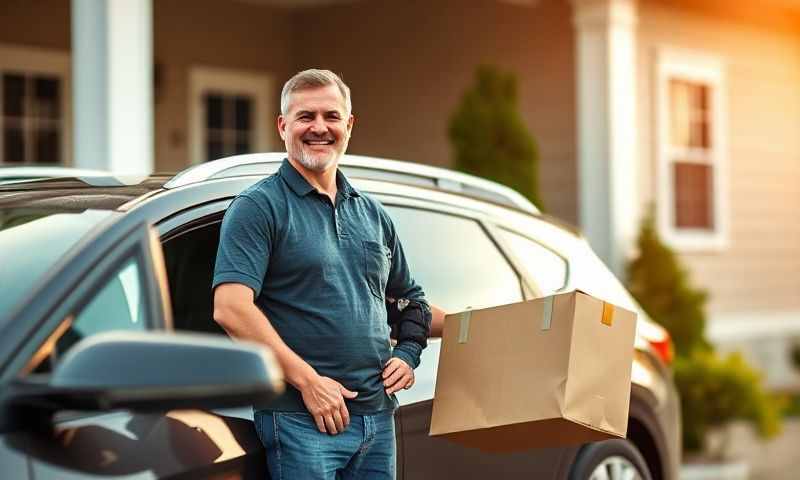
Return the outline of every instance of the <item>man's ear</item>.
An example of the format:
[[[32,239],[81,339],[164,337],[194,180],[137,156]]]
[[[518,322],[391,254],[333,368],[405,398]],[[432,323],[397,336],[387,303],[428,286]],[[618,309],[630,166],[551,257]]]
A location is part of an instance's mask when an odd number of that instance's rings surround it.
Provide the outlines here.
[[[286,131],[285,133],[286,125],[286,119],[282,116],[284,115],[279,115],[277,118],[277,128],[280,136],[282,140],[286,140],[285,139]]]
[[[347,123],[347,127],[348,135],[352,135],[352,132],[353,126],[355,122],[355,116],[351,114],[348,119]]]

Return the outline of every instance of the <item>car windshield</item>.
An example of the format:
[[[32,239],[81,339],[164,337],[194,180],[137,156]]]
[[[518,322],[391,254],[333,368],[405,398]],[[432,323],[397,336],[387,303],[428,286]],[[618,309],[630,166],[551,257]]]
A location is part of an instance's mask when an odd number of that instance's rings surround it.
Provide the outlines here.
[[[30,293],[32,289],[81,238],[94,226],[104,219],[110,216],[113,212],[96,210],[72,211],[53,209],[19,207],[0,209],[0,257],[2,261],[0,272],[0,326],[9,321],[14,306]]]

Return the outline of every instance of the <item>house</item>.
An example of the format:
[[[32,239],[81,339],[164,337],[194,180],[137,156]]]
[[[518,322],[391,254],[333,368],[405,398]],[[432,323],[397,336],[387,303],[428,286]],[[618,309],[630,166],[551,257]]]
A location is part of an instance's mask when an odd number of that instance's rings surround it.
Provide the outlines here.
[[[337,70],[353,89],[356,121],[350,152],[446,166],[451,162],[446,130],[448,120],[479,63],[492,63],[519,75],[522,114],[540,147],[540,188],[548,212],[580,226],[600,256],[622,276],[644,211],[653,203],[662,237],[678,251],[695,284],[710,290],[710,337],[724,349],[743,349],[777,387],[798,387],[800,378],[787,361],[787,351],[800,333],[800,86],[800,0],[403,0],[5,0],[0,7],[0,67],[3,109],[0,160],[4,164],[47,162],[120,171],[168,171],[232,153],[283,148],[273,126],[281,83],[299,69],[315,66]]]

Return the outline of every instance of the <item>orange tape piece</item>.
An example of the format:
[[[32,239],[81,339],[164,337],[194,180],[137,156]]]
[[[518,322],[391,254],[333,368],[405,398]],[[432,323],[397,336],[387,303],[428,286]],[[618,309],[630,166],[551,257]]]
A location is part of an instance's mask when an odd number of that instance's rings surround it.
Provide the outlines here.
[[[614,309],[614,305],[606,302],[603,302],[603,312],[601,322],[602,323],[610,327],[613,323]]]

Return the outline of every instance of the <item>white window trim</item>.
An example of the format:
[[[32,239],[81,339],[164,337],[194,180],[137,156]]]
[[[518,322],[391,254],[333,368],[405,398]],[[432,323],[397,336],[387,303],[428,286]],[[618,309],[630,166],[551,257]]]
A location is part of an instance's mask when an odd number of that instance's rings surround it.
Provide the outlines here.
[[[189,120],[190,164],[204,163],[207,155],[206,149],[204,120],[205,114],[204,93],[211,90],[248,95],[254,99],[253,150],[257,152],[270,151],[272,146],[270,126],[274,123],[269,120],[274,118],[277,110],[277,100],[273,98],[274,77],[270,74],[208,67],[195,66],[190,69],[189,82]]]
[[[61,106],[63,126],[61,134],[61,166],[72,166],[72,100],[71,73],[71,58],[69,52],[8,44],[0,44],[0,73],[11,72],[18,72],[28,74],[43,74],[58,77],[61,81]],[[3,135],[0,133],[0,152],[3,152]],[[2,162],[3,165],[19,165]],[[0,118],[0,128],[2,125],[2,118]]]
[[[657,53],[656,81],[657,175],[657,223],[662,237],[667,244],[679,251],[686,252],[724,250],[729,244],[729,231],[730,211],[728,197],[728,168],[726,87],[724,65],[720,58],[692,51],[661,47]],[[669,81],[672,77],[707,85],[711,92],[711,135],[712,139],[711,160],[713,167],[713,231],[684,229],[679,229],[674,226],[675,209],[674,204],[674,185],[669,128],[670,122]]]

